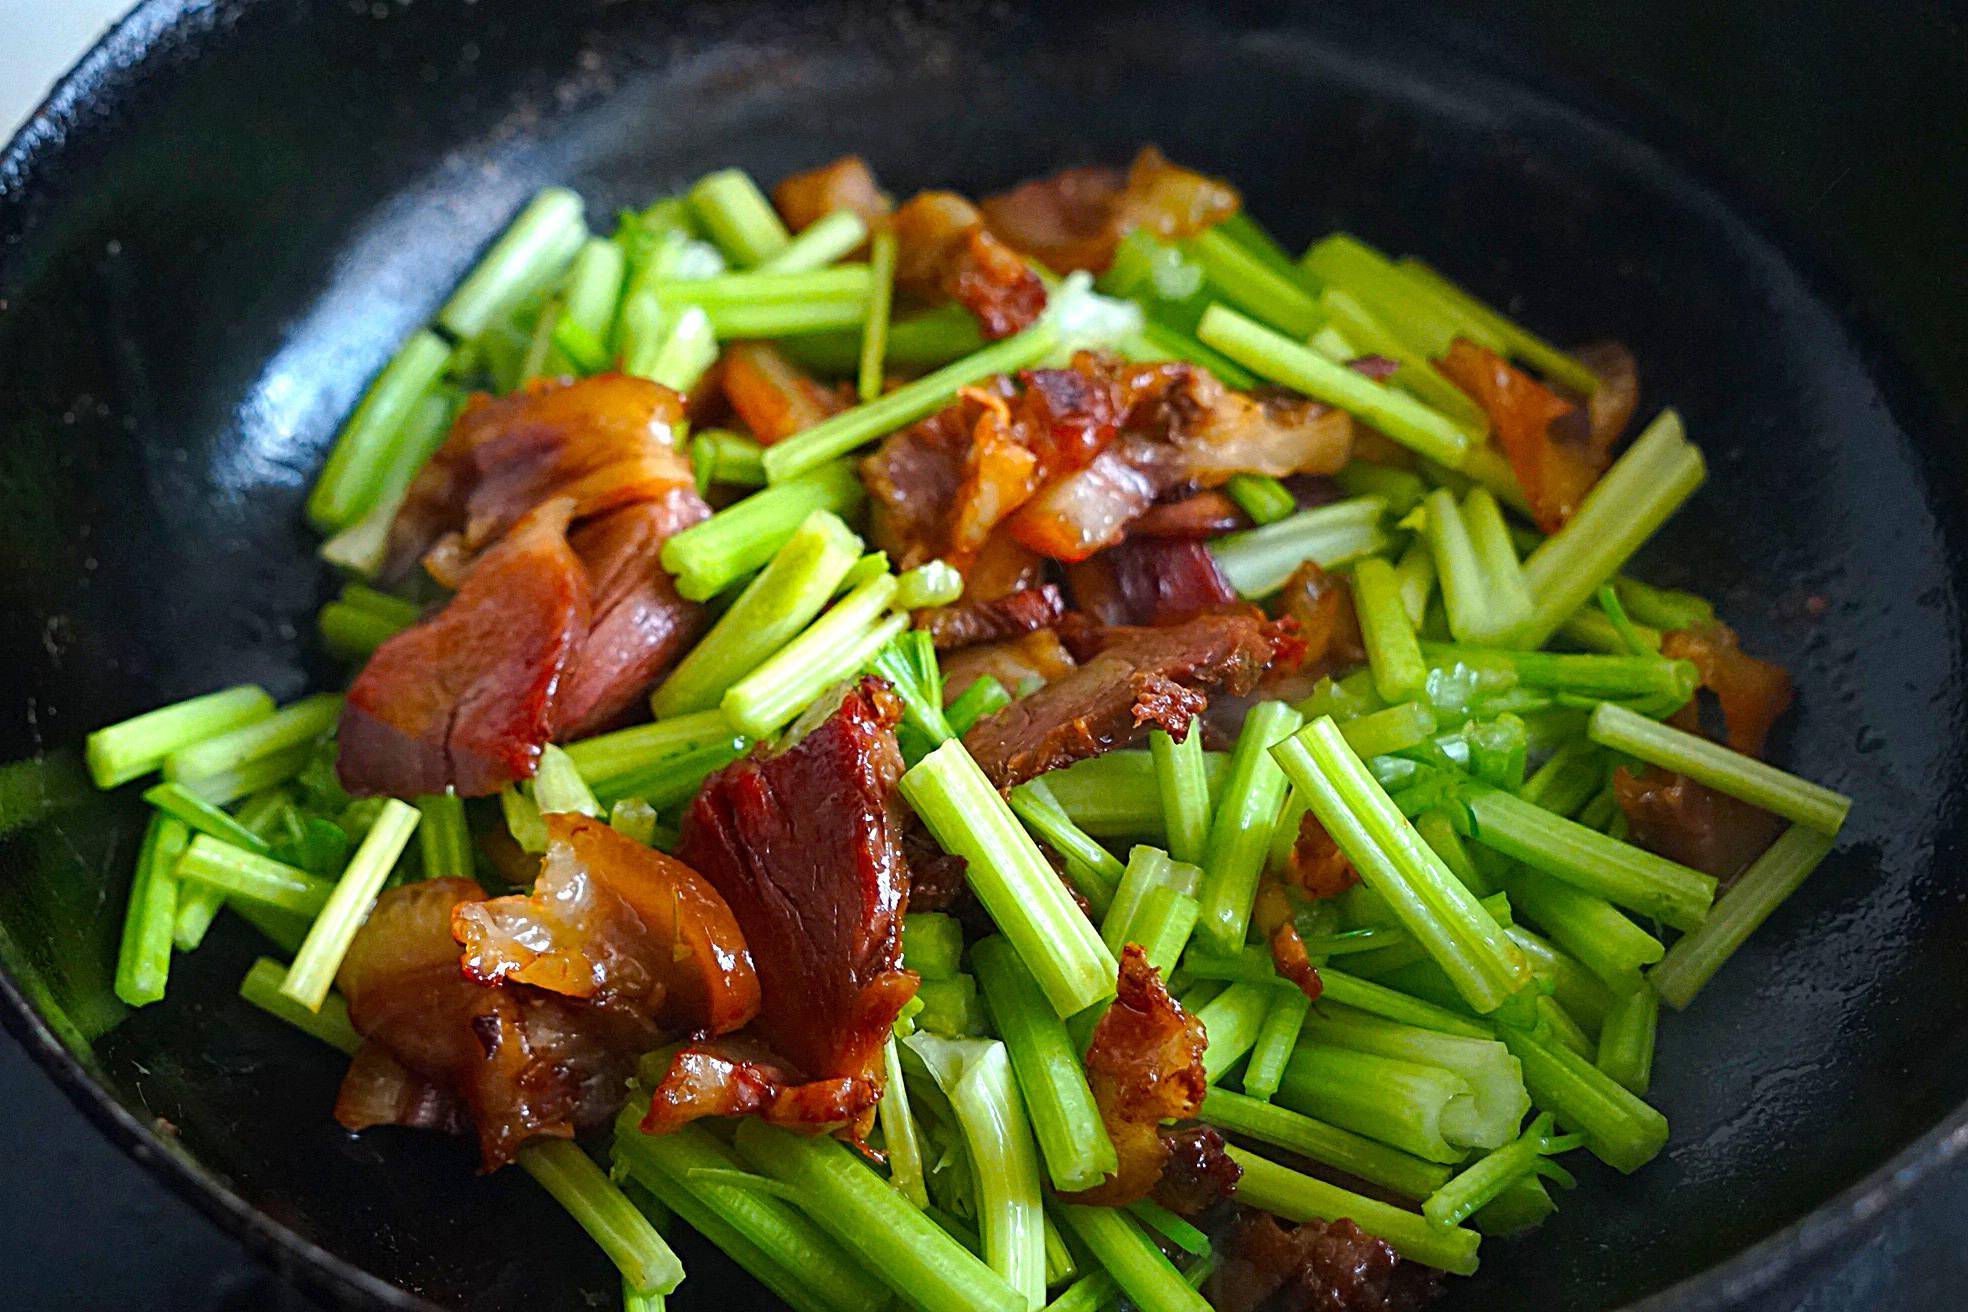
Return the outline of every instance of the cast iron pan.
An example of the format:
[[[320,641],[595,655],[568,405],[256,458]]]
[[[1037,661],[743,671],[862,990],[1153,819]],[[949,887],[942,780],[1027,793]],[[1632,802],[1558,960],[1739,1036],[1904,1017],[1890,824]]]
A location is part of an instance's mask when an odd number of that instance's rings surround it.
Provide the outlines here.
[[[235,923],[175,968],[169,1002],[130,1015],[108,989],[138,806],[76,786],[74,747],[91,726],[223,683],[255,679],[284,699],[325,678],[309,619],[329,588],[298,506],[327,438],[394,343],[425,320],[480,246],[537,185],[571,180],[602,215],[732,161],[766,178],[855,149],[898,191],[933,182],[981,192],[1063,164],[1124,159],[1140,141],[1237,179],[1255,211],[1294,245],[1340,223],[1387,247],[1420,252],[1562,341],[1613,334],[1639,355],[1647,408],[1676,403],[1712,459],[1713,479],[1643,564],[1656,578],[1714,594],[1753,647],[1791,665],[1803,694],[1781,754],[1858,801],[1839,853],[1662,1039],[1654,1096],[1675,1127],[1668,1153],[1631,1180],[1591,1168],[1556,1219],[1529,1243],[1488,1245],[1482,1270],[1445,1308],[1732,1307],[1801,1273],[1968,1140],[1968,977],[1961,971],[1964,717],[1961,297],[1964,50],[1960,32],[1924,10],[1876,22],[1872,5],[1549,5],[1441,13],[1066,5],[634,4],[153,0],[91,53],[0,162],[0,759],[47,754],[42,775],[1,774],[0,944],[7,1022],[105,1129],[263,1255],[331,1294],[368,1306],[576,1309],[613,1286],[593,1247],[517,1172],[479,1180],[460,1145],[391,1131],[346,1137],[327,1118],[340,1062],[232,996],[257,943]],[[755,1305],[756,1289],[700,1244],[679,1309]]]

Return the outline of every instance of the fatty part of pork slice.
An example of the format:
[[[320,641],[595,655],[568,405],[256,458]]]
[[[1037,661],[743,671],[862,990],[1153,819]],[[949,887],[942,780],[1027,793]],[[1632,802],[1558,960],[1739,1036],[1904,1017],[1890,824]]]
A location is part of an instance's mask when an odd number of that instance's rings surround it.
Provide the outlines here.
[[[952,191],[925,191],[905,202],[890,218],[898,243],[897,287],[924,300],[951,299],[974,315],[985,337],[997,340],[1033,324],[1048,303],[1045,287],[1023,258],[986,229],[982,213],[969,201]]]
[[[530,893],[458,904],[449,929],[463,951],[463,973],[480,984],[523,984],[584,1002],[630,1009],[655,1020],[667,1033],[702,1038],[736,1031],[758,1014],[760,991],[750,952],[730,908],[705,879],[681,861],[620,834],[602,822],[579,814],[545,815],[548,842],[539,877]]]
[[[384,892],[351,945],[336,978],[354,1027],[365,1041],[346,1076],[335,1114],[351,1130],[384,1123],[446,1128],[470,1124],[477,1134],[485,1170],[497,1169],[534,1137],[564,1137],[608,1121],[623,1102],[636,1057],[661,1040],[659,1029],[633,1009],[585,1004],[518,984],[486,988],[463,974],[450,926],[460,905],[480,901],[485,893],[471,880],[441,877]]]
[[[682,397],[659,384],[628,375],[604,374],[578,380],[537,380],[507,397],[473,396],[445,441],[413,481],[391,527],[382,577],[390,581],[405,577],[424,558],[441,584],[454,587],[472,560],[541,502],[561,496],[573,499],[572,519],[578,522],[695,483],[688,465],[677,452],[677,437],[685,418]]]
[[[1140,228],[1165,241],[1189,238],[1234,215],[1242,205],[1240,196],[1228,183],[1172,164],[1153,145],[1142,149],[1127,170],[1103,166],[1070,168],[983,199],[981,208],[992,234],[1058,273],[1081,269],[1099,273],[1109,267],[1121,238]]]
[[[954,651],[1055,627],[1064,615],[1064,602],[1056,585],[1044,584],[1037,587],[1019,589],[993,599],[962,599],[954,604],[915,612],[915,627],[928,630],[937,652]]]
[[[590,592],[587,572],[565,537],[574,502],[564,498],[539,506],[476,563],[448,604],[434,615],[387,640],[376,650],[349,690],[338,730],[337,773],[350,794],[412,797],[454,790],[461,796],[485,795],[531,775],[555,728],[555,692],[590,632]]]
[[[834,711],[791,745],[738,762],[708,779],[685,819],[677,855],[714,886],[731,908],[750,948],[762,992],[759,1015],[738,1038],[749,1042],[737,1056],[730,1044],[685,1048],[654,1092],[645,1129],[660,1133],[717,1107],[738,1106],[779,1121],[798,1120],[811,1129],[864,1130],[881,1092],[881,1051],[897,1015],[915,991],[917,978],[901,969],[901,925],[908,898],[908,870],[894,788],[904,767],[894,736],[900,706],[885,684],[872,677],[849,689]],[[707,1091],[723,1075],[747,1085]]]
[[[1249,612],[1206,615],[1174,627],[1116,630],[1114,638],[1081,666],[975,724],[965,738],[965,745],[995,785],[1006,790],[1039,775],[1126,744],[1144,726],[1155,725],[1180,738],[1215,690],[1236,696],[1249,692],[1269,665],[1293,646],[1276,626]]]

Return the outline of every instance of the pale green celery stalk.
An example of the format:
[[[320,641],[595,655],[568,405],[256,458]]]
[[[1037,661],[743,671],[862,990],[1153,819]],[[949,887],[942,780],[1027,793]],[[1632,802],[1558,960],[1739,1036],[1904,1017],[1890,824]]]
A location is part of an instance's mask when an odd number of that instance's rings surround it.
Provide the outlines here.
[[[256,833],[219,808],[203,801],[180,784],[166,783],[145,790],[143,800],[161,812],[183,822],[193,831],[264,857],[272,855],[271,846]]]
[[[1475,1161],[1425,1201],[1422,1211],[1429,1223],[1441,1230],[1456,1226],[1503,1193],[1518,1180],[1534,1176],[1546,1167],[1544,1160],[1548,1154],[1562,1150],[1563,1141],[1554,1137],[1551,1114],[1542,1113],[1522,1135]]]
[[[614,802],[609,810],[608,823],[611,829],[645,846],[657,846],[659,823],[656,811],[646,800],[634,797],[625,797]],[[429,834],[431,818],[427,811],[424,825],[419,835]]]
[[[907,617],[895,616],[880,620],[897,591],[897,580],[884,573],[859,586],[745,676],[729,686],[720,701],[720,708],[733,725],[755,739],[764,738],[789,722],[824,689],[854,671],[907,625]],[[880,643],[873,643],[867,633],[888,630]]]
[[[1133,1219],[1122,1210],[1057,1202],[1053,1207],[1063,1226],[1078,1238],[1140,1312],[1211,1312],[1209,1303],[1196,1291]]]
[[[1492,1028],[1483,1022],[1462,1013],[1384,985],[1329,968],[1321,968],[1322,999],[1400,1024],[1465,1038],[1486,1039],[1493,1037]]]
[[[951,1040],[921,1031],[904,1041],[923,1063],[949,1101],[964,1138],[976,1192],[976,1207],[985,1261],[1035,1308],[1045,1303],[1046,1258],[1039,1162],[1029,1121],[1003,1042],[983,1039]]]
[[[1032,365],[1047,355],[1059,344],[1059,331],[1050,318],[1042,318],[1028,328],[875,399],[849,409],[767,448],[763,458],[768,479],[775,484],[788,481],[947,406],[960,389],[995,374],[1012,372]]]
[[[1502,791],[1471,781],[1464,795],[1474,840],[1575,888],[1686,931],[1699,927],[1708,914],[1718,882],[1712,877],[1617,840]]]
[[[1452,467],[1459,465],[1471,444],[1468,433],[1448,417],[1408,395],[1374,381],[1222,305],[1211,305],[1198,326],[1199,339],[1266,379],[1347,411],[1400,444]]]
[[[1300,988],[1274,988],[1269,1008],[1261,1024],[1241,1082],[1245,1094],[1260,1100],[1269,1100],[1281,1083],[1285,1063],[1297,1042],[1303,1025],[1311,1007],[1311,1001]]]
[[[1338,1006],[1326,1006],[1304,1023],[1303,1036],[1307,1041],[1451,1070],[1469,1084],[1470,1100],[1452,1102],[1442,1116],[1442,1132],[1451,1142],[1479,1149],[1495,1148],[1507,1142],[1531,1105],[1517,1063],[1504,1046],[1492,1039],[1460,1036],[1408,1025]]]
[[[558,295],[548,297],[536,312],[519,367],[518,384],[524,386],[548,374],[554,351],[554,334],[562,314],[562,301]]]
[[[917,974],[925,980],[947,978],[960,973],[963,948],[962,928],[952,916],[938,912],[909,913],[904,917],[903,932],[904,968]]]
[[[1653,988],[1641,988],[1614,1002],[1605,1018],[1594,1055],[1599,1069],[1636,1095],[1644,1096],[1649,1089],[1661,999]]]
[[[173,940],[178,951],[195,951],[201,944],[218,912],[228,904],[224,889],[196,882],[178,888]],[[262,841],[271,841],[276,823],[292,804],[284,790],[268,789],[258,793],[241,805],[233,819]],[[305,919],[247,902],[234,909],[291,954],[297,948],[308,924]]]
[[[1385,1241],[1404,1257],[1454,1274],[1467,1275],[1476,1271],[1479,1236],[1466,1228],[1436,1229],[1417,1213],[1362,1196],[1283,1167],[1235,1145],[1226,1150],[1244,1171],[1237,1190],[1240,1202],[1293,1222],[1352,1220],[1364,1230]]]
[[[366,661],[381,645],[406,627],[391,617],[338,600],[323,605],[317,616],[317,628],[324,646],[334,657],[349,662]]]
[[[1612,703],[1602,703],[1593,713],[1587,729],[1591,738],[1602,746],[1677,773],[1828,836],[1836,836],[1850,810],[1851,798],[1691,733],[1652,720]]]
[[[1459,662],[1477,663],[1509,672],[1521,687],[1577,692],[1595,697],[1634,696],[1685,697],[1693,695],[1699,676],[1692,663],[1652,656],[1501,651],[1424,641],[1421,652],[1432,668],[1443,668]]]
[[[1538,1227],[1557,1210],[1541,1178],[1533,1176],[1519,1179],[1510,1185],[1503,1193],[1479,1210],[1470,1219],[1471,1226],[1486,1237],[1509,1238],[1521,1236]]]
[[[416,808],[392,797],[385,802],[316,919],[291,966],[281,992],[309,1009],[319,1009],[350,945],[422,817]]]
[[[1256,525],[1264,525],[1283,519],[1296,511],[1297,503],[1289,489],[1276,477],[1244,473],[1231,476],[1224,489]]]
[[[1480,898],[1487,899],[1495,892],[1488,875],[1478,866],[1444,809],[1436,808],[1415,817],[1413,822],[1417,831],[1460,881]]]
[[[1219,952],[1236,952],[1245,939],[1257,883],[1263,870],[1273,829],[1285,799],[1287,780],[1269,750],[1300,727],[1300,713],[1284,702],[1265,702],[1253,707],[1245,717],[1213,818],[1202,865],[1208,876],[1199,898],[1202,908],[1201,930]]]
[[[498,795],[502,816],[510,835],[523,852],[536,855],[546,851],[548,836],[544,819],[537,805],[517,786],[507,785]]]
[[[1404,256],[1395,266],[1413,282],[1432,289],[1499,340],[1505,353],[1572,391],[1588,397],[1597,390],[1599,378],[1580,361],[1515,323],[1422,261]]]
[[[1503,504],[1527,517],[1532,513],[1526,496],[1507,458],[1492,445],[1473,445],[1458,468],[1450,469],[1431,461],[1423,461],[1423,467],[1431,481],[1462,495],[1475,488],[1483,488]]]
[[[985,909],[1032,972],[1060,1017],[1072,1015],[1114,994],[1118,964],[1003,799],[959,741],[952,738],[903,775],[900,790],[946,852],[966,858],[968,881]]]
[[[706,233],[735,264],[754,267],[777,255],[791,243],[791,237],[772,206],[749,175],[737,168],[727,168],[704,176],[687,192],[690,211]]]
[[[95,787],[109,789],[159,768],[172,753],[268,717],[275,711],[271,697],[254,685],[239,685],[143,713],[89,734],[85,743],[85,759]]]
[[[1649,983],[1665,1002],[1678,1009],[1685,1008],[1719,968],[1788,896],[1792,894],[1831,851],[1832,838],[1815,830],[1793,824],[1733,884],[1701,928],[1683,937],[1648,975]]]
[[[831,510],[811,511],[698,644],[685,657],[651,697],[651,709],[659,719],[714,709],[730,686],[749,673],[813,622],[861,551],[861,539]]]
[[[542,750],[535,774],[529,785],[532,799],[542,814],[561,813],[574,813],[599,818],[601,807],[574,762],[565,751],[556,746],[549,745]]]
[[[1416,1200],[1427,1197],[1450,1178],[1451,1167],[1425,1159],[1289,1109],[1247,1095],[1214,1088],[1207,1093],[1198,1117],[1204,1122],[1241,1137],[1276,1147],[1334,1168]]]
[[[757,271],[767,273],[796,273],[821,269],[844,258],[869,238],[868,226],[861,216],[849,210],[836,210],[808,225],[775,253],[758,262]]]
[[[639,1293],[668,1294],[685,1278],[682,1263],[647,1218],[628,1200],[584,1150],[569,1140],[543,1139],[530,1143],[514,1160],[582,1226],[620,1271],[625,1281]]]
[[[1232,305],[1291,336],[1301,339],[1311,333],[1323,319],[1319,304],[1295,278],[1280,273],[1218,228],[1211,228],[1183,243],[1182,250],[1201,266],[1211,288]]]
[[[963,576],[953,567],[941,560],[933,560],[899,575],[899,588],[895,603],[897,609],[912,610],[953,604],[962,596]]]
[[[1475,487],[1466,493],[1460,508],[1489,597],[1496,632],[1487,636],[1499,645],[1508,645],[1516,626],[1527,621],[1533,603],[1497,500],[1487,488]]]
[[[1569,522],[1542,543],[1523,564],[1534,602],[1532,618],[1516,636],[1522,646],[1537,647],[1583,606],[1702,482],[1706,471],[1700,451],[1686,441],[1678,413],[1668,409],[1650,423],[1591,490]]]
[[[1359,349],[1395,362],[1400,366],[1392,381],[1461,425],[1478,441],[1486,437],[1489,429],[1489,417],[1474,400],[1431,363],[1422,349],[1402,337],[1394,328],[1375,317],[1357,298],[1339,287],[1327,287],[1320,295],[1319,304],[1329,321]]]
[[[180,882],[195,882],[221,888],[231,899],[244,899],[285,912],[313,916],[321,911],[335,886],[307,872],[202,835],[194,836],[172,869]]]
[[[1316,284],[1312,283],[1273,234],[1252,218],[1247,210],[1241,209],[1216,225],[1216,230],[1237,243],[1268,267],[1312,291]]]
[[[1523,867],[1509,878],[1509,890],[1514,908],[1537,923],[1549,937],[1602,982],[1617,997],[1645,986],[1642,968],[1662,960],[1665,950],[1660,942],[1606,900]]]
[[[792,1188],[806,1214],[882,1280],[924,1312],[1030,1312],[1029,1299],[940,1228],[834,1138],[799,1136],[755,1120],[740,1120],[735,1137],[738,1153],[754,1168]]]
[[[1121,1289],[1108,1272],[1101,1268],[1081,1277],[1045,1306],[1042,1312],[1106,1312],[1117,1304]]]
[[[1257,378],[1238,364],[1175,327],[1151,319],[1143,323],[1138,333],[1117,345],[1115,350],[1129,360],[1144,363],[1177,360],[1199,365],[1208,370],[1227,386],[1249,390],[1257,385]]]
[[[639,798],[657,812],[688,802],[709,774],[731,763],[752,746],[751,738],[732,732],[717,740],[679,752],[641,769],[595,783],[594,788],[598,802],[608,808],[625,798]],[[500,794],[502,806],[518,794],[510,788]],[[516,817],[509,811],[507,817],[510,825]]]
[[[1187,954],[1182,964],[1185,975],[1196,980],[1217,980],[1268,985],[1282,985],[1286,981],[1277,972],[1268,946],[1250,943],[1231,956],[1208,951],[1206,945],[1198,944],[1195,950]]]
[[[444,339],[427,330],[414,334],[381,370],[339,434],[307,501],[307,515],[316,528],[330,534],[354,524],[375,504],[392,467],[404,432],[421,404],[435,389],[452,352]]]
[[[180,885],[173,869],[191,837],[183,822],[164,815],[152,815],[147,828],[131,883],[114,976],[114,989],[119,999],[136,1008],[160,1000],[166,992]]]
[[[418,832],[424,874],[428,878],[458,877],[473,878],[475,866],[472,842],[462,800],[454,792],[417,798],[416,805],[423,817]]]
[[[929,1207],[922,1148],[917,1123],[911,1106],[895,1037],[891,1033],[884,1046],[884,1083],[878,1112],[891,1181],[918,1209]]]
[[[1562,816],[1572,816],[1598,792],[1606,778],[1604,754],[1583,738],[1570,740],[1558,747],[1527,781],[1518,795],[1525,801]]]
[[[331,993],[318,1010],[310,1010],[280,992],[288,968],[272,958],[259,957],[240,983],[239,994],[242,999],[311,1036],[352,1056],[361,1045],[362,1039],[351,1024],[346,1003],[340,995]]]
[[[650,355],[644,367],[635,369],[625,367],[624,372],[637,373],[680,394],[688,393],[716,361],[718,353],[718,330],[708,313],[699,306],[689,305],[679,310],[663,335],[660,346]]]
[[[837,589],[837,595],[849,592],[881,574],[889,572],[889,563],[886,551],[873,551],[861,556],[843,577]]]
[[[623,294],[627,273],[626,257],[619,243],[604,238],[590,237],[577,251],[563,282],[562,328],[571,326],[576,332],[586,334],[602,351],[604,366],[606,362],[606,346]]]
[[[1526,1031],[1507,1025],[1499,1027],[1499,1037],[1522,1063],[1524,1079],[1535,1105],[1553,1114],[1567,1129],[1583,1134],[1592,1153],[1617,1170],[1630,1174],[1658,1154],[1668,1138],[1668,1123],[1662,1114],[1592,1065],[1590,1061],[1558,1043],[1538,1038]]]
[[[164,779],[182,782],[217,773],[298,745],[311,744],[332,728],[340,714],[343,699],[339,695],[323,693],[304,698],[265,717],[172,752],[163,762]]]
[[[1117,960],[1128,942],[1146,945],[1137,924],[1141,917],[1145,898],[1153,888],[1166,888],[1193,899],[1203,883],[1203,872],[1194,865],[1172,860],[1164,851],[1139,844],[1132,849],[1112,901],[1102,919],[1100,936]]]
[[[1209,832],[1211,797],[1201,735],[1193,726],[1179,743],[1167,731],[1156,729],[1149,734],[1149,750],[1166,830],[1168,852],[1175,860],[1195,865],[1202,861]]]
[[[1346,742],[1362,760],[1407,750],[1423,743],[1435,733],[1437,726],[1435,715],[1420,701],[1411,701],[1352,718],[1340,726],[1340,732]]]
[[[866,496],[853,465],[844,462],[826,466],[755,492],[666,540],[660,554],[661,565],[676,577],[678,592],[688,600],[706,600],[770,560],[815,510],[828,510],[838,515],[853,512]]]
[[[1386,256],[1355,237],[1339,231],[1314,244],[1300,260],[1300,268],[1323,282],[1350,291],[1386,322],[1395,325],[1432,359],[1445,355],[1457,336],[1465,337],[1493,352],[1501,353],[1505,345],[1493,330],[1435,287],[1410,276]]]
[[[1716,619],[1714,604],[1701,596],[1679,590],[1656,587],[1620,574],[1613,579],[1617,597],[1635,623],[1664,630],[1685,629]]]
[[[1460,1075],[1441,1067],[1312,1042],[1300,1042],[1288,1061],[1274,1101],[1431,1161],[1453,1163],[1461,1160],[1470,1145],[1449,1135],[1444,1123],[1452,1106],[1469,1107],[1473,1091]]]
[[[1343,466],[1333,477],[1334,482],[1349,496],[1380,496],[1387,504],[1389,513],[1397,518],[1407,515],[1420,503],[1429,490],[1429,484],[1416,473],[1356,457]]]
[[[1049,1288],[1077,1279],[1080,1274],[1078,1254],[1067,1244],[1063,1234],[1053,1216],[1049,1212],[1044,1215],[1045,1237],[1047,1260],[1046,1282]]]
[[[1282,982],[1270,983],[1237,982],[1210,1000],[1195,1013],[1204,1024],[1209,1041],[1204,1053],[1204,1068],[1207,1081],[1213,1085],[1223,1078],[1249,1051],[1255,1043],[1275,990],[1290,986]]]
[[[1417,537],[1404,551],[1396,566],[1397,581],[1403,608],[1412,626],[1418,630],[1426,615],[1429,602],[1435,590],[1437,574],[1433,553],[1422,539]]]
[[[1353,598],[1376,690],[1389,704],[1402,702],[1418,694],[1428,675],[1413,625],[1402,599],[1400,582],[1394,566],[1382,557],[1368,557],[1357,561],[1352,574]]]
[[[1164,820],[1151,754],[1144,750],[1116,750],[1041,776],[1057,802],[1085,832],[1099,839],[1126,839],[1159,842],[1166,841]],[[1212,792],[1219,787],[1228,767],[1228,753],[1204,752],[1205,773]]]
[[[1116,1156],[1071,1036],[1027,967],[1007,939],[995,935],[976,944],[971,951],[973,969],[993,1021],[1005,1045],[1053,1186],[1067,1192],[1091,1188],[1118,1169]]]
[[[1643,650],[1637,654],[1632,644],[1597,605],[1589,605],[1565,621],[1554,634],[1554,638],[1585,650],[1610,655],[1659,654],[1663,635],[1661,630],[1644,626],[1631,626],[1630,631]]]
[[[869,402],[880,396],[883,387],[885,358],[890,342],[894,276],[898,253],[897,239],[891,227],[885,226],[873,235],[870,244],[870,267],[871,287],[867,318],[863,326],[857,361],[857,393],[859,401]]]
[[[416,401],[397,429],[391,443],[392,450],[383,466],[373,500],[361,516],[323,542],[316,553],[326,562],[366,578],[380,571],[387,554],[390,529],[412,482],[448,434],[459,399],[453,390],[438,384]]]
[[[1358,497],[1298,512],[1269,524],[1220,536],[1207,546],[1224,578],[1239,595],[1256,600],[1278,591],[1302,563],[1308,560],[1328,569],[1381,550],[1390,542],[1382,526],[1385,506],[1379,497]]]
[[[1553,999],[1577,1022],[1589,1037],[1597,1037],[1614,1003],[1614,995],[1599,978],[1576,959],[1536,933],[1518,925],[1509,929],[1512,939],[1531,962],[1534,971]]]
[[[572,255],[585,236],[581,198],[563,187],[544,188],[525,207],[438,311],[437,322],[460,341],[474,338],[529,287],[540,283]]]
[[[701,459],[705,462],[702,484],[757,488],[765,485],[762,457],[763,447],[752,439],[726,429],[705,429],[697,432],[691,439],[693,461]]]
[[[1272,750],[1272,754],[1368,886],[1385,898],[1401,922],[1457,985],[1473,1010],[1491,1012],[1530,981],[1530,969],[1498,924],[1425,843],[1361,763],[1329,716],[1323,717]]]
[[[1121,861],[1075,824],[1053,795],[1043,776],[1015,787],[1007,797],[1012,810],[1024,824],[1067,862],[1067,874],[1096,917],[1106,917],[1125,870]]]
[[[1130,940],[1140,946],[1147,961],[1165,977],[1173,971],[1194,932],[1200,917],[1200,907],[1195,898],[1166,886],[1148,889],[1130,931]]]
[[[1424,501],[1422,535],[1434,559],[1450,629],[1460,641],[1478,645],[1496,645],[1516,627],[1526,622],[1528,612],[1494,595],[1463,511],[1448,490],[1437,488]]]
[[[712,745],[728,744],[739,736],[716,708],[673,714],[666,711],[657,721],[570,743],[564,749],[588,784],[595,786],[627,776],[694,749]]]

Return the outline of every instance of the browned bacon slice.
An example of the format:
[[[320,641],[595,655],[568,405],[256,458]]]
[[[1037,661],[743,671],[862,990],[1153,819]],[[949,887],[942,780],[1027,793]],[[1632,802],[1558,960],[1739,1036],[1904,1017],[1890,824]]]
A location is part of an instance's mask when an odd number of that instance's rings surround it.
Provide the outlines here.
[[[1129,232],[1139,227],[1166,241],[1190,237],[1233,215],[1241,205],[1240,196],[1228,184],[1170,163],[1155,147],[1143,147],[1128,170],[1099,166],[1068,169],[984,199],[981,208],[994,235],[1058,273],[1080,268],[1100,273],[1111,263],[1117,243]]]
[[[962,600],[954,604],[916,613],[916,627],[928,629],[937,651],[952,651],[1054,627],[1064,614],[1064,603],[1056,586],[1047,584],[1037,587],[1020,589],[991,600]]]
[[[789,228],[796,232],[840,209],[855,213],[872,224],[891,210],[889,198],[883,194],[865,161],[857,155],[847,155],[816,168],[786,176],[773,190],[774,205]]]
[[[1348,1218],[1332,1222],[1309,1221],[1289,1227],[1254,1209],[1240,1208],[1235,1224],[1220,1246],[1223,1261],[1206,1286],[1210,1303],[1219,1312],[1416,1312],[1440,1294],[1442,1273],[1401,1258],[1387,1242],[1367,1234]]]
[[[971,202],[950,191],[921,192],[896,210],[892,220],[898,241],[897,285],[924,299],[950,298],[974,314],[986,338],[1001,338],[1032,324],[1046,305],[1045,287],[1021,257],[986,230],[982,214]]]
[[[1224,1137],[1214,1128],[1200,1124],[1164,1127],[1160,1135],[1167,1153],[1161,1174],[1151,1195],[1156,1202],[1183,1217],[1194,1219],[1233,1195],[1242,1173],[1241,1167],[1226,1153]]]
[[[733,410],[760,443],[768,446],[813,425],[846,407],[839,394],[805,374],[772,345],[761,342],[739,342],[726,349],[717,368],[721,388]]]
[[[1783,825],[1779,817],[1678,774],[1652,766],[1637,775],[1623,766],[1613,772],[1614,795],[1630,824],[1632,839],[1639,846],[1729,883],[1772,843]]]
[[[1133,537],[1071,567],[1068,571],[1078,609],[1107,625],[1158,626],[1180,623],[1236,603],[1235,596],[1203,542],[1179,538]]]

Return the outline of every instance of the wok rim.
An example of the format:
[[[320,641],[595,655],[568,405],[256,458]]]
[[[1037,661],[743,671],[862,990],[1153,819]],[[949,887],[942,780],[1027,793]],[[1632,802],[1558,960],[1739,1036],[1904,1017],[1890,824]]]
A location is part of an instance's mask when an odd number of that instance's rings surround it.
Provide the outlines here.
[[[340,1304],[434,1312],[446,1310],[325,1249],[256,1207],[119,1101],[61,1040],[4,964],[0,964],[0,1022],[63,1093],[110,1141],[269,1268]],[[1964,1102],[1879,1166],[1806,1213],[1711,1267],[1610,1312],[1726,1312],[1850,1248],[1872,1232],[1934,1173],[1968,1154],[1968,1102]],[[141,0],[105,30],[53,85],[0,151],[0,201],[32,197],[37,177],[58,161],[72,134],[90,130],[85,110],[121,89],[117,84],[157,57],[162,37],[200,35],[261,0],[235,0],[214,7],[195,0]],[[1801,248],[1750,191],[1724,186],[1702,153],[1669,147],[1623,113],[1599,123],[1661,151],[1727,202],[1731,212],[1804,274],[1815,293],[1839,287],[1821,259]],[[1869,347],[1878,345],[1883,335],[1848,298],[1839,315]],[[168,66],[153,75],[174,76]]]

